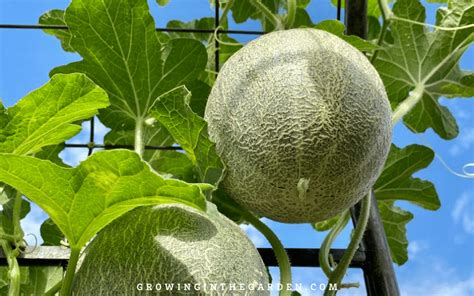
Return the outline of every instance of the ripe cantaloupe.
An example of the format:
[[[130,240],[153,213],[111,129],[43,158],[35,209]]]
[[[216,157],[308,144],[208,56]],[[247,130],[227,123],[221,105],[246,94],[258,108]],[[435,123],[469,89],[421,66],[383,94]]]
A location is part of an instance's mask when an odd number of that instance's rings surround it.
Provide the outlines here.
[[[102,230],[86,249],[86,255],[75,277],[72,290],[74,295],[226,295],[269,295],[268,290],[251,290],[248,286],[261,284],[266,289],[269,282],[267,271],[257,250],[239,227],[217,211],[213,204],[208,203],[207,214],[181,204],[175,204],[138,208],[118,219]],[[174,284],[174,290],[165,291],[165,283]],[[146,284],[152,284],[152,291],[146,291]],[[191,284],[191,290],[186,290],[184,284]],[[244,285],[246,290],[240,291],[240,284]],[[223,285],[213,289],[212,284]],[[161,291],[156,285],[161,283]],[[181,288],[177,288],[177,284],[182,284]]]
[[[340,38],[320,30],[306,28],[274,32],[263,36],[249,43],[236,53],[224,64],[213,87],[206,107],[205,118],[208,122],[210,138],[216,142],[217,151],[226,166],[226,175],[222,184],[231,197],[241,205],[257,214],[279,221],[291,223],[315,222],[330,218],[358,202],[372,187],[380,173],[388,153],[391,141],[391,108],[382,82],[378,74],[363,54]]]

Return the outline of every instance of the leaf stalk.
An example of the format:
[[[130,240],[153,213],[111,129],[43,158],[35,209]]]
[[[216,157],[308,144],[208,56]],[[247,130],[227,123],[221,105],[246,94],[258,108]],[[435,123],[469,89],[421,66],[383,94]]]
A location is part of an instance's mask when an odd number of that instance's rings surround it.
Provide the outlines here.
[[[424,90],[424,85],[422,84],[418,84],[413,91],[411,91],[408,97],[398,105],[392,115],[392,126],[395,126],[396,123],[414,108],[417,103],[422,99]]]
[[[65,276],[63,280],[62,287],[61,286],[60,296],[69,296],[75,272],[79,257],[80,257],[80,249],[75,248],[71,248],[71,251]]]
[[[265,17],[267,19],[274,25],[275,29],[275,31],[284,29],[284,26],[279,18],[272,12],[268,9],[268,7],[259,0],[250,0],[251,4],[259,10]]]
[[[371,197],[371,193],[370,191],[362,201],[361,212],[358,221],[353,233],[351,240],[347,249],[338,265],[329,278],[329,284],[335,284],[337,288],[342,287],[341,282],[352,259],[359,246],[364,234],[370,214]],[[331,289],[330,291],[330,285],[328,284],[324,293],[324,296],[332,296],[336,295],[337,290]],[[354,284],[350,284],[351,286]]]
[[[9,268],[8,276],[10,281],[8,292],[8,296],[19,296],[21,289],[21,283],[20,268],[18,262],[16,258],[18,254],[15,250],[13,250],[9,242],[1,239],[1,245],[4,251],[5,256],[7,260]]]
[[[228,209],[232,211],[238,212],[244,219],[262,233],[271,245],[276,257],[278,263],[280,274],[280,282],[283,288],[280,292],[279,296],[291,296],[292,291],[287,288],[291,286],[292,282],[291,266],[289,258],[284,247],[279,239],[276,235],[266,224],[261,221],[254,215],[246,210],[242,208],[237,208],[227,203],[219,203],[219,205]]]
[[[139,119],[136,120],[135,133],[135,137],[134,148],[135,152],[141,156],[143,156],[144,150],[144,141],[143,130],[144,124],[143,120],[139,118]]]
[[[339,218],[334,226],[325,238],[321,246],[319,255],[319,259],[321,267],[324,272],[328,278],[331,276],[334,267],[329,263],[330,255],[330,249],[335,239],[340,233],[348,223],[350,216],[347,209]]]
[[[285,27],[288,29],[292,27],[294,23],[296,16],[297,5],[296,0],[288,0],[287,3],[287,9],[288,7],[287,15],[285,23]]]

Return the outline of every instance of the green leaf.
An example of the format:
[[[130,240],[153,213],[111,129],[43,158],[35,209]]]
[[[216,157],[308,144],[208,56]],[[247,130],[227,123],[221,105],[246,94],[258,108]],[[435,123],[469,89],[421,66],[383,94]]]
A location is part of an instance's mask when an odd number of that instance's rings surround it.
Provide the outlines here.
[[[167,5],[168,4],[170,0],[156,0],[158,4],[158,5],[163,6]]]
[[[61,143],[77,134],[81,129],[80,122],[95,115],[99,109],[107,107],[109,103],[105,92],[93,83],[84,74],[75,74],[65,75],[61,74],[53,76],[47,84],[30,93],[13,106],[3,111],[2,125],[0,127],[0,152],[8,152],[20,155],[32,154],[40,151],[44,147]]]
[[[202,43],[196,40],[188,39],[173,39],[163,44],[159,42],[159,36],[155,31],[155,24],[150,14],[146,0],[73,0],[66,11],[65,20],[70,29],[71,36],[70,46],[83,57],[82,61],[76,62],[54,69],[52,73],[66,73],[77,72],[84,73],[105,90],[110,98],[111,106],[99,113],[99,117],[102,123],[111,128],[112,132],[123,131],[132,131],[148,117],[149,108],[156,98],[162,94],[178,86],[194,80],[204,71],[207,60],[207,53]]]
[[[164,203],[180,202],[194,207],[205,208],[204,196],[198,186],[175,180],[167,180],[150,170],[149,165],[142,161],[138,155],[128,150],[98,151],[75,168],[65,168],[48,161],[25,156],[0,153],[0,181],[10,185],[24,194],[43,209],[66,237],[72,248],[79,249],[85,245],[98,231],[115,219],[136,207]]]
[[[361,51],[371,51],[379,47],[377,45],[353,35],[349,36],[344,34],[345,28],[344,24],[339,21],[335,20],[326,20],[314,25],[314,28],[326,31],[335,35],[339,37]]]
[[[66,22],[64,20],[64,10],[52,10],[40,16],[39,20],[39,24],[45,25],[49,25],[66,26]],[[70,52],[74,52],[74,49],[70,46],[71,34],[69,30],[63,29],[44,29],[44,32],[50,35],[57,37],[61,42],[62,47],[65,51]]]
[[[48,218],[48,219],[43,222],[40,228],[41,238],[42,236],[43,242],[42,246],[56,246],[61,245],[61,240],[63,240],[64,236],[61,231],[57,226],[52,220]]]
[[[198,182],[198,177],[196,173],[195,166],[185,154],[180,152],[174,151],[167,151],[162,153],[161,157],[154,163],[150,163],[158,172],[166,174],[170,174],[174,177],[187,182]]]
[[[381,26],[378,19],[376,17],[370,16],[367,19],[367,27],[368,25],[367,38],[369,40],[378,40],[381,29]]]
[[[437,210],[440,206],[440,201],[434,186],[431,182],[412,177],[413,174],[426,167],[431,163],[434,157],[434,152],[427,147],[419,145],[410,145],[402,149],[392,145],[383,171],[374,186],[375,193],[378,200],[385,200],[389,201],[400,200],[405,200],[429,210]]]
[[[415,132],[422,132],[429,128],[431,128],[444,139],[452,139],[458,135],[458,127],[455,119],[447,108],[439,104],[438,100],[439,96],[456,97],[469,97],[474,96],[474,80],[471,72],[465,72],[460,69],[458,62],[474,39],[474,28],[446,30],[435,29],[433,32],[424,26],[393,19],[390,27],[393,44],[385,43],[374,64],[384,82],[392,107],[397,107],[409,94],[416,87],[422,91],[422,98],[417,104],[404,118],[405,124]],[[474,3],[469,0],[453,0],[448,2],[448,7],[440,8],[437,13],[436,26],[451,28],[468,25],[474,23]],[[425,22],[425,9],[417,0],[398,0],[393,7],[393,11],[397,17],[419,22]]]
[[[379,201],[378,205],[385,232],[390,249],[392,260],[399,265],[404,264],[408,259],[408,242],[406,236],[406,224],[413,219],[413,214],[400,208],[395,206],[391,202]]]
[[[61,166],[68,167],[59,156],[59,153],[64,150],[65,146],[65,144],[59,144],[57,145],[45,147],[39,152],[34,154],[35,158],[45,159],[49,160],[56,164]]]
[[[223,169],[223,165],[215,150],[215,144],[208,138],[207,124],[204,119],[195,114],[188,104],[191,96],[188,90],[184,87],[179,87],[158,98],[155,102],[151,109],[151,115],[163,125],[166,127],[175,140],[183,149],[193,164],[195,165],[198,172],[200,182],[208,183],[213,185],[217,185],[222,177]]]
[[[236,23],[242,23],[248,20],[249,18],[261,21],[262,27],[265,31],[273,31],[273,26],[266,18],[262,12],[253,5],[251,0],[239,0],[235,1],[231,9],[233,18]],[[255,0],[257,1],[261,1],[272,13],[276,15],[281,9],[286,8],[286,0]],[[300,1],[296,4],[302,9],[304,5],[304,1]]]
[[[301,8],[297,8],[296,11],[295,20],[292,26],[292,28],[307,27],[309,27],[313,25],[313,23],[310,16],[306,10]]]
[[[242,211],[239,210],[243,207],[238,204],[226,193],[224,189],[219,188],[212,193],[212,202],[217,206],[220,213],[224,214],[224,215],[238,224],[242,223],[246,220],[242,216]]]
[[[207,102],[211,89],[211,87],[206,83],[199,80],[195,80],[186,84],[186,88],[190,91],[192,95],[191,99],[190,104],[191,109],[199,116],[203,118]]]
[[[184,22],[179,20],[172,20],[167,23],[167,28],[178,29],[190,29],[211,30],[215,30],[215,19],[211,17],[204,17],[206,18],[196,19],[188,22]],[[195,39],[201,41],[207,41],[212,34],[213,33],[198,33],[192,32],[194,33],[186,32],[169,32],[170,38],[190,38]]]

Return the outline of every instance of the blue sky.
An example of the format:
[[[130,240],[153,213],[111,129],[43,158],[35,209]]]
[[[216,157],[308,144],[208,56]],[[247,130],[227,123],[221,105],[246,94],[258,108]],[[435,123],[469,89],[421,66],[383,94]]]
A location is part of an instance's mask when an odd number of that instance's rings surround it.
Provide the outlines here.
[[[474,102],[467,99],[442,99],[441,102],[451,110],[457,119],[460,127],[460,136],[454,140],[446,141],[441,139],[430,130],[422,135],[415,135],[400,124],[395,127],[394,142],[402,147],[412,143],[418,143],[431,146],[437,153],[437,157],[429,168],[416,175],[435,183],[442,203],[441,209],[435,212],[427,211],[403,202],[397,204],[410,211],[416,216],[408,226],[410,261],[403,266],[395,267],[401,290],[403,295],[474,295],[474,183],[472,179],[462,178],[454,175],[446,166],[457,172],[461,172],[463,165],[474,162]],[[62,51],[58,41],[39,30],[9,30],[1,29],[0,34],[0,96],[6,105],[10,106],[27,93],[48,81],[48,72],[54,67],[79,59],[77,55]],[[50,9],[65,8],[69,1],[59,0],[0,0],[0,23],[35,24],[39,16]],[[158,27],[163,27],[170,19],[190,20],[206,16],[213,16],[213,12],[207,0],[171,0],[168,6],[160,8],[151,0],[150,5]],[[286,247],[319,247],[324,234],[317,233],[308,225],[288,225],[265,220],[279,236]],[[308,284],[325,282],[325,278],[318,268],[294,268],[294,282],[304,283],[303,295],[322,295],[317,291],[307,291]],[[334,19],[337,11],[325,0],[313,0],[308,10],[313,20]],[[46,217],[38,208],[34,208],[31,214],[24,222],[25,231],[37,234],[40,223]],[[86,157],[86,150],[77,149],[65,151],[61,154],[65,161],[73,165]],[[257,246],[268,246],[263,237],[251,227],[243,227]],[[474,69],[474,49],[470,48],[460,63],[464,69]],[[336,242],[334,247],[345,248],[350,230],[347,229]],[[87,142],[88,124],[84,124],[83,132],[70,142]],[[257,22],[249,22],[243,25],[231,24],[231,28],[252,29],[259,29]],[[363,282],[360,270],[351,270],[347,279]],[[366,295],[363,289],[351,289],[337,295]],[[434,23],[434,11],[438,5],[428,4],[428,22]],[[96,135],[96,142],[100,143],[107,129],[99,126]],[[277,268],[272,268],[273,280],[278,280]],[[246,37],[240,41],[246,41],[251,37]]]

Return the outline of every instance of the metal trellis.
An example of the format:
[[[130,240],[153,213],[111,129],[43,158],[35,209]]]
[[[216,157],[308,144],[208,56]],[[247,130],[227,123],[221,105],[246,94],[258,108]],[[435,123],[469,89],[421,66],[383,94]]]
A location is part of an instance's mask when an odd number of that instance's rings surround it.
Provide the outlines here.
[[[362,268],[368,296],[396,296],[400,295],[387,241],[374,195],[372,193],[372,205],[369,220],[362,244],[357,251],[350,265],[351,268]],[[67,248],[56,246],[50,247],[44,246],[36,248],[29,253],[21,254],[18,259],[19,264],[25,266],[66,266],[69,255]],[[344,14],[347,34],[356,35],[362,38],[366,38],[367,30],[367,0],[345,0],[345,7]],[[156,28],[157,31],[166,32],[177,32],[219,34],[262,35],[264,31],[238,30],[225,30],[220,28],[219,19],[220,15],[219,0],[215,0],[215,29],[191,29],[169,28]],[[320,249],[312,248],[306,249],[298,248],[286,248],[293,267],[320,267],[318,256]],[[124,148],[133,149],[132,145],[118,145],[96,144],[94,140],[94,118],[91,118],[90,125],[89,143],[77,144],[66,143],[65,148],[79,148],[88,149],[89,156],[95,148],[104,149]],[[49,25],[0,24],[0,29],[45,29],[68,30],[67,26]],[[267,266],[278,266],[273,250],[269,248],[259,248],[260,255]],[[171,146],[145,146],[145,150],[179,150],[181,147]],[[339,262],[344,253],[345,249],[332,249],[331,253],[335,261]],[[360,210],[360,203],[351,209],[353,224],[356,225]],[[215,40],[215,71],[219,72],[219,42]],[[0,265],[7,265],[4,253],[0,249]],[[337,4],[337,20],[341,19],[341,0]]]

